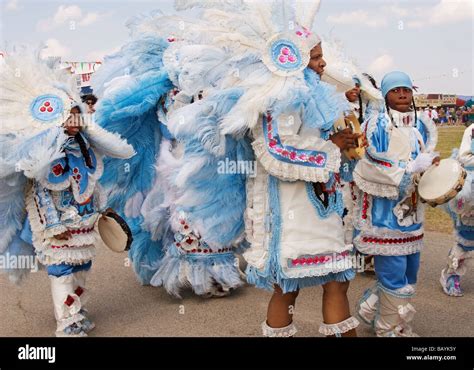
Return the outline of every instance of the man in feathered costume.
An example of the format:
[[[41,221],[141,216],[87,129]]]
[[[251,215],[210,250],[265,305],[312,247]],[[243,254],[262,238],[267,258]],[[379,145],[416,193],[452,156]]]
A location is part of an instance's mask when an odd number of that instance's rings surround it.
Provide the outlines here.
[[[472,186],[474,166],[474,153],[473,138],[474,124],[472,124],[465,130],[460,147],[458,152],[452,155],[461,163],[468,174],[463,188],[456,197],[446,204],[443,207],[452,219],[454,227],[455,244],[449,252],[447,265],[441,272],[440,282],[444,292],[450,296],[459,297],[464,295],[461,289],[461,278],[466,272],[468,268],[468,260],[472,259],[472,254],[474,250],[474,198]]]
[[[341,156],[341,149],[352,147],[357,136],[347,131],[334,135],[333,126],[337,119],[350,109],[343,94],[338,94],[333,87],[319,80],[325,66],[319,38],[310,31],[319,3],[300,1],[274,2],[246,2],[218,10],[210,9],[203,12],[199,31],[208,34],[209,45],[184,46],[175,51],[175,69],[183,91],[189,94],[208,88],[205,99],[176,111],[169,119],[172,133],[182,138],[185,148],[183,163],[196,163],[194,170],[181,184],[184,197],[193,200],[194,207],[186,210],[196,221],[206,222],[196,210],[205,209],[220,198],[214,184],[202,178],[197,183],[194,178],[211,155],[198,147],[212,149],[211,154],[232,153],[234,142],[244,144],[250,140],[256,161],[256,176],[247,179],[245,189],[240,187],[231,205],[221,201],[216,216],[223,227],[230,225],[224,217],[229,213],[242,218],[234,210],[241,210],[242,199],[246,199],[245,222],[247,240],[251,246],[243,253],[247,263],[247,280],[258,287],[273,290],[266,321],[261,324],[265,336],[293,336],[296,332],[291,309],[301,288],[322,285],[324,289],[322,334],[330,336],[353,335],[359,322],[351,316],[346,294],[349,282],[354,277],[352,245],[345,245],[342,221],[343,202],[340,190],[340,166],[346,162]],[[204,227],[201,233],[210,233]]]
[[[375,255],[374,260],[377,283],[375,287],[366,291],[359,303],[357,310],[360,317],[373,326],[378,336],[414,336],[410,324],[415,312],[411,300],[414,294],[423,243],[424,208],[418,198],[415,179],[430,166],[440,160],[434,152],[437,140],[436,126],[426,117],[418,117],[414,106],[412,81],[409,76],[402,72],[391,72],[384,77],[381,83],[382,94],[386,103],[386,109],[375,111],[367,118],[363,128],[366,132],[369,146],[363,159],[358,162],[354,170],[355,190],[354,226],[356,230],[354,244],[361,253]]]
[[[94,77],[94,84],[101,98],[96,114],[97,120],[103,127],[119,133],[134,146],[138,154],[128,164],[129,172],[125,173],[121,162],[111,159],[107,161],[108,168],[102,182],[109,193],[113,194],[108,204],[122,213],[132,227],[134,238],[130,253],[135,271],[141,283],[164,287],[172,296],[180,297],[181,289],[189,287],[198,295],[208,297],[223,296],[243,284],[238,262],[235,255],[236,248],[243,245],[243,212],[245,207],[242,203],[226,215],[234,224],[223,226],[217,215],[223,213],[222,209],[243,198],[235,198],[235,189],[244,186],[246,174],[218,174],[219,161],[239,155],[250,157],[251,147],[240,144],[239,154],[232,152],[227,157],[224,152],[216,156],[209,154],[206,162],[184,161],[184,137],[171,132],[173,123],[169,122],[169,117],[181,108],[198,102],[206,93],[204,88],[188,93],[181,90],[181,83],[173,66],[175,62],[173,51],[184,45],[196,44],[198,39],[206,36],[195,36],[189,31],[184,38],[177,25],[182,22],[193,28],[196,21],[164,16],[158,12],[147,16],[138,17],[129,22],[132,39],[117,53],[107,58],[104,66]],[[214,183],[215,189],[208,194],[217,201],[204,209],[193,208],[193,199],[182,196],[182,184],[194,169],[200,169],[199,174],[194,174],[194,181],[204,181],[208,184]],[[202,145],[197,139],[193,143],[188,140],[187,145],[204,152],[214,150]],[[201,216],[196,222],[190,213],[191,208]],[[234,151],[237,143],[230,147]]]
[[[324,323],[319,330],[326,335],[353,335],[358,322],[351,316],[346,295],[349,280],[355,276],[352,263],[352,246],[344,243],[341,215],[343,208],[338,175],[341,159],[341,149],[354,145],[354,135],[346,131],[332,136],[333,123],[349,108],[344,96],[319,79],[325,65],[319,38],[303,25],[311,27],[320,3],[312,1],[272,2],[241,1],[209,2],[178,1],[178,9],[200,6],[206,8],[196,21],[188,21],[183,18],[152,16],[132,23],[133,36],[141,35],[108,60],[110,67],[97,73],[99,87],[105,80],[104,93],[97,113],[100,124],[124,135],[142,155],[127,178],[118,178],[112,171],[104,183],[115,183],[116,202],[126,199],[124,214],[135,226],[136,241],[130,253],[141,282],[163,285],[176,296],[180,287],[188,284],[197,292],[208,292],[211,284],[235,280],[236,264],[227,256],[229,247],[241,245],[245,237],[251,245],[244,255],[248,263],[247,280],[257,286],[274,290],[267,321],[263,323],[264,335],[287,336],[296,333],[288,306],[293,305],[300,288],[313,285],[324,285]],[[224,163],[256,165],[256,173],[219,170]],[[166,41],[155,36],[164,34],[170,35]],[[174,139],[165,147],[163,137]],[[148,172],[153,163],[158,171]]]
[[[86,278],[101,239],[97,229],[97,221],[107,202],[97,183],[103,172],[103,157],[129,158],[134,155],[133,148],[116,135],[110,133],[95,125],[91,116],[80,115],[85,110],[76,91],[74,79],[65,72],[53,70],[36,54],[24,48],[8,54],[0,63],[0,119],[2,123],[0,138],[2,144],[1,161],[0,216],[3,237],[0,246],[0,253],[9,258],[35,254],[38,261],[45,266],[50,277],[55,316],[57,321],[56,336],[85,336],[95,326],[88,318],[84,305],[87,299]],[[14,281],[19,281],[26,271],[18,270],[8,271]]]

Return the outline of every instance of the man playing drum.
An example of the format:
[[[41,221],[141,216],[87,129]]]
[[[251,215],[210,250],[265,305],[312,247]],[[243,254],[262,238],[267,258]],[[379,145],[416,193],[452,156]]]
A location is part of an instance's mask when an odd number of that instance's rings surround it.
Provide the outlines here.
[[[420,251],[423,246],[423,206],[417,197],[415,183],[415,174],[424,172],[431,165],[440,159],[433,153],[437,138],[436,129],[430,120],[417,116],[413,100],[413,87],[410,77],[402,72],[390,72],[382,79],[381,88],[387,108],[371,114],[363,125],[369,145],[366,149],[366,155],[358,163],[354,171],[355,189],[357,193],[354,215],[355,238],[354,243],[359,252],[375,256],[374,260],[377,282],[375,286],[365,292],[357,308],[358,314],[365,322],[373,325],[377,336],[415,336],[408,323],[413,317],[415,310],[410,302],[414,294],[420,259]]]

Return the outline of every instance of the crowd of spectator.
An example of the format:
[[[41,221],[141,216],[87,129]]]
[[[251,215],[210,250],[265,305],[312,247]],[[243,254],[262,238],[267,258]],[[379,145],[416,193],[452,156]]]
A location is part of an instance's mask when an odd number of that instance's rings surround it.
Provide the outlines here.
[[[423,110],[438,125],[463,125],[468,126],[474,122],[474,106],[469,107],[465,106],[459,107],[431,107],[429,106],[425,108],[418,108],[419,112]]]

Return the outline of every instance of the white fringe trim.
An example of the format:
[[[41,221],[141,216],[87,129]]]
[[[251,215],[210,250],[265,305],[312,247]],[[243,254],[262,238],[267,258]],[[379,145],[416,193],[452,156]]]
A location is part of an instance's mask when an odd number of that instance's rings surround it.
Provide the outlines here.
[[[297,330],[296,326],[292,323],[285,327],[281,328],[274,328],[270,327],[265,321],[261,324],[263,336],[268,337],[290,337],[294,336],[297,332]]]
[[[91,245],[86,247],[66,248],[60,250],[56,249],[51,249],[51,250],[38,253],[37,257],[40,262],[44,265],[52,265],[64,263],[78,265],[86,263],[94,259],[96,255],[96,250],[95,246]]]
[[[320,325],[319,332],[320,333],[326,336],[330,336],[338,334],[343,334],[358,327],[360,323],[355,317],[352,316],[347,319],[341,322],[334,324],[327,324],[323,323]]]

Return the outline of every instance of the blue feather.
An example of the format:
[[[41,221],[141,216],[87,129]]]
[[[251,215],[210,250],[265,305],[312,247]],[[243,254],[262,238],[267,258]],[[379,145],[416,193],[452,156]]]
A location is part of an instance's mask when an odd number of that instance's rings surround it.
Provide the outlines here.
[[[193,198],[193,205],[180,204],[178,209],[185,212],[190,223],[195,226],[200,225],[199,233],[208,244],[215,247],[227,246],[236,241],[242,233],[244,228],[243,216],[246,206],[246,193],[245,184],[248,173],[219,173],[218,169],[226,160],[232,162],[242,161],[253,164],[254,160],[252,149],[248,139],[225,136],[225,151],[220,155],[216,147],[224,145],[219,140],[219,119],[228,112],[241,96],[241,90],[231,89],[207,98],[202,103],[202,108],[200,113],[191,118],[191,126],[195,130],[190,130],[186,132],[174,132],[178,140],[182,141],[185,146],[184,156],[182,161],[183,165],[204,159],[204,165],[193,175],[187,178],[181,189],[185,198]]]
[[[111,67],[103,71],[98,81],[109,82],[108,87],[97,108],[96,119],[100,126],[112,132],[119,133],[135,150],[137,154],[132,158],[126,161],[106,157],[104,164],[104,173],[101,179],[101,183],[109,193],[108,205],[124,217],[132,229],[134,240],[129,254],[133,262],[135,270],[141,282],[147,285],[158,266],[149,268],[162,258],[162,240],[152,240],[151,235],[142,228],[143,216],[126,217],[124,208],[127,201],[140,192],[144,199],[152,188],[155,181],[155,161],[158,154],[162,137],[156,111],[160,99],[174,87],[163,69],[163,53],[169,44],[161,38],[147,37],[131,42],[123,47],[120,52],[110,57],[113,62]],[[113,79],[119,76],[127,76],[120,79]]]
[[[140,226],[140,220],[135,219],[135,222],[132,222],[130,226],[134,235],[134,240],[131,248],[129,252],[129,256],[132,261],[134,270],[140,282],[144,285],[149,285],[151,279],[160,266],[160,262],[162,259],[164,254],[163,249],[163,245],[161,240],[152,240],[150,233],[142,230]]]

